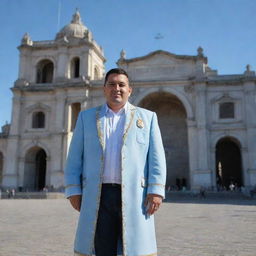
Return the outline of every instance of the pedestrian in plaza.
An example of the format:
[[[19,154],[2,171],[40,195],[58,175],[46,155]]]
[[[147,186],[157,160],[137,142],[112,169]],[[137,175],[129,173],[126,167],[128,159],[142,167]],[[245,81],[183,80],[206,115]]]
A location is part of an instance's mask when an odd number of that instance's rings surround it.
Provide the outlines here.
[[[152,256],[157,255],[154,222],[154,214],[159,208],[164,197],[166,173],[166,164],[160,131],[155,113],[132,105],[128,101],[132,91],[127,73],[122,69],[112,69],[106,74],[103,88],[106,101],[104,105],[80,112],[71,142],[65,170],[65,193],[71,204],[80,213],[74,248],[76,255],[81,255],[111,256],[115,255],[138,256]]]

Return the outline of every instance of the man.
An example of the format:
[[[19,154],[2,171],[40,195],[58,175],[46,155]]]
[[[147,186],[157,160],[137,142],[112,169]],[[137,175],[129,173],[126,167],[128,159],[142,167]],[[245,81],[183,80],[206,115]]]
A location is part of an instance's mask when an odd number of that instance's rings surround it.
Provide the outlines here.
[[[155,113],[132,105],[128,101],[132,91],[127,74],[123,69],[112,69],[105,75],[104,92],[107,104],[80,112],[70,147],[65,172],[66,195],[72,205],[80,214],[75,242],[75,255],[81,255],[112,256],[116,255],[133,256],[150,256],[157,255],[153,215],[158,209],[164,197],[166,172],[166,162],[160,132]]]

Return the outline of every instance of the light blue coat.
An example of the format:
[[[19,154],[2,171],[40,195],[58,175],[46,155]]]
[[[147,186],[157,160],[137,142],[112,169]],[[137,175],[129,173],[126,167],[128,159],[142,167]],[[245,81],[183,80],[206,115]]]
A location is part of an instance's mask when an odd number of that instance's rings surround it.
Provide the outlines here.
[[[166,173],[166,161],[156,114],[155,113],[132,105],[128,103],[123,140],[123,144],[121,153],[122,201],[123,231],[123,242],[119,249],[119,254],[126,256],[150,256],[157,255],[154,222],[154,216],[147,216],[144,205],[144,201],[147,194],[152,193],[160,195],[164,197]],[[104,124],[104,106],[98,107],[80,112],[70,146],[65,172],[65,184],[66,188],[65,192],[67,197],[82,194],[82,202],[74,248],[77,255],[94,255],[94,238],[100,199],[104,158],[103,152],[105,147],[103,130]]]

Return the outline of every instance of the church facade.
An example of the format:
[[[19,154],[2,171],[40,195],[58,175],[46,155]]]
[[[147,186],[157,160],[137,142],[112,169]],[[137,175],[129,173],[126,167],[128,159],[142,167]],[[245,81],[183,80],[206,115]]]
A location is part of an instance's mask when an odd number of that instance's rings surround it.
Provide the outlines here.
[[[256,185],[256,75],[248,66],[243,74],[235,75],[220,75],[209,67],[203,49],[199,47],[195,56],[179,55],[159,50],[137,58],[127,59],[123,50],[116,64],[128,72],[133,90],[130,100],[132,104],[152,110],[157,113],[164,144],[168,169],[167,180],[167,188],[179,189],[183,187],[190,189],[229,187],[230,184],[251,188]],[[12,89],[13,94],[12,117],[10,126],[6,125],[0,135],[0,187],[5,188],[18,188],[23,191],[38,191],[48,187],[58,191],[63,188],[63,173],[68,149],[78,114],[82,110],[105,103],[102,89],[105,70],[105,59],[103,50],[94,40],[92,34],[82,22],[77,10],[70,23],[61,29],[54,40],[46,41],[32,41],[29,35],[25,34],[19,47],[20,55],[19,75]]]

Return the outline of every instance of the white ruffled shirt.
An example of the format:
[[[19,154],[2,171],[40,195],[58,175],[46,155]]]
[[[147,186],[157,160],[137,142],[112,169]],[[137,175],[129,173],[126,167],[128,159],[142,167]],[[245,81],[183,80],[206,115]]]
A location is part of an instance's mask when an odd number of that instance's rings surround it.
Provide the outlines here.
[[[121,157],[122,139],[124,131],[125,119],[128,104],[126,102],[125,106],[116,113],[109,108],[107,104],[105,104],[105,108],[104,127],[104,137],[105,145],[104,160],[103,183],[114,183],[121,184]]]

